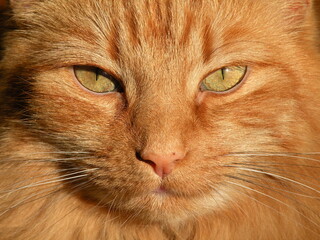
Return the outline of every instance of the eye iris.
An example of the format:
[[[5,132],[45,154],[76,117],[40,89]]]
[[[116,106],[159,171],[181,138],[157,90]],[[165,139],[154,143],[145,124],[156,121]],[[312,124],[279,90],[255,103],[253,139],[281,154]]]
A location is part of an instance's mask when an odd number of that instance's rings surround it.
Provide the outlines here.
[[[103,71],[97,68],[89,66],[74,66],[74,72],[77,79],[84,87],[93,92],[100,93],[102,93],[113,92],[117,90],[115,80],[111,79],[111,77],[105,76],[103,73]]]
[[[116,88],[115,84],[111,80],[106,77],[102,75],[97,75],[95,87],[98,92],[110,92],[115,90]]]
[[[233,88],[234,87],[240,83],[245,75],[247,67],[237,66],[233,66],[231,67],[226,67],[218,70],[214,72],[207,77],[203,80],[202,85],[203,90],[218,92],[223,92]]]

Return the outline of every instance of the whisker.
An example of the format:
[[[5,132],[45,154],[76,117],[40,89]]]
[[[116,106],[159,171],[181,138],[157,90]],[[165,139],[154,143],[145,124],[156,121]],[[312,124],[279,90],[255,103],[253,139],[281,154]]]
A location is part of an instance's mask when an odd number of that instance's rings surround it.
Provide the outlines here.
[[[91,152],[81,151],[45,151],[43,152],[39,152],[29,153],[26,155],[31,155],[46,154],[88,154]]]
[[[259,186],[265,188],[269,189],[276,192],[278,191],[275,190],[278,190],[284,192],[299,196],[314,199],[320,199],[320,197],[317,197],[309,195],[299,193],[283,189],[282,188],[272,187],[269,185],[255,183],[251,182],[251,183]],[[253,176],[240,173],[238,175],[245,177],[259,179],[261,178]],[[271,183],[276,183],[273,181],[268,179],[264,179],[264,181],[267,181]],[[278,192],[280,194],[282,193],[280,193]]]
[[[289,172],[284,169],[282,169],[266,166],[259,166],[258,164],[256,165],[251,165],[239,163],[238,163],[234,165],[224,165],[224,167],[234,167],[240,169],[239,165],[240,166],[246,166],[244,167],[250,166],[254,166],[250,168],[247,169],[251,169],[259,171],[263,171],[263,169],[269,169],[267,170],[271,173],[287,173]],[[313,180],[318,179],[308,175],[291,171],[288,173],[290,173],[292,177],[292,173],[293,174],[296,176],[304,176],[302,177],[313,179]],[[319,186],[315,184],[313,184],[315,183],[307,182],[310,183],[312,185]],[[290,176],[289,174],[286,175]]]
[[[90,179],[86,182],[79,184],[81,185],[76,186],[73,188],[74,190],[70,192],[67,196],[71,196],[75,193],[88,187],[89,185],[90,187],[90,182],[96,179],[97,178],[94,178]],[[77,209],[79,208],[79,206],[75,206],[77,207],[73,208],[62,217],[51,225],[51,226],[48,227],[51,228],[59,222],[69,215]],[[85,186],[80,187],[78,186],[83,185]]]
[[[225,181],[228,183],[242,187],[248,190],[250,190],[257,193],[267,197],[284,205],[296,211],[298,211],[292,207],[284,202],[280,200],[269,195],[257,190],[246,186],[241,184],[233,183],[235,182]],[[239,178],[234,176],[227,175],[225,176],[233,179],[245,181],[245,182],[253,184],[251,183],[253,182],[243,179]]]
[[[242,163],[240,162],[232,162],[231,164],[239,165],[260,166],[262,167],[269,166],[269,167],[274,166],[298,167],[318,168],[320,168],[320,166],[307,165],[301,164],[297,164],[283,163],[267,161],[247,161]],[[223,166],[225,166],[224,164]]]
[[[56,177],[48,180],[39,181],[35,183],[34,183],[21,187],[15,189],[7,190],[0,192],[1,193],[6,193],[6,194],[14,192],[28,188],[40,186],[49,184],[54,183],[60,182],[83,177],[87,176],[87,174],[78,175],[76,176],[72,176],[72,175],[78,174],[80,173],[84,173],[97,170],[99,168],[94,168],[96,169],[88,169],[81,171],[80,171],[73,173],[68,174],[61,176]],[[66,178],[67,176],[71,176],[73,177],[70,177]]]
[[[28,203],[30,203],[48,196],[58,192],[62,190],[61,186],[54,186],[49,189],[45,189],[39,192],[38,190],[37,193],[30,195],[29,194],[27,198],[25,198],[7,209],[1,213],[0,212],[0,216],[4,215],[7,212],[13,209]],[[43,196],[33,199],[32,198],[40,195],[43,193],[47,193],[45,192],[49,192],[51,193],[47,194]],[[70,181],[70,183],[75,182],[78,180],[76,179],[72,181]],[[85,183],[81,183],[76,186],[77,187],[82,185]],[[53,189],[58,189],[58,190],[51,192],[50,192]],[[27,200],[32,199],[29,201]]]
[[[232,152],[228,154],[274,154],[291,155],[319,155],[320,157],[320,152],[279,152],[263,151],[244,151],[240,152]],[[228,155],[227,153],[226,155]]]
[[[124,222],[122,222],[120,227],[122,227],[120,228],[126,227],[126,223],[130,220],[133,219],[141,213],[143,209],[142,208],[137,212],[134,213],[136,214],[132,214],[128,216]]]
[[[239,191],[236,193],[239,193],[245,195],[249,198],[266,207],[272,210],[274,210],[278,214],[282,216],[286,217],[287,220],[292,222],[301,226],[305,229],[314,233],[317,235],[320,235],[320,234],[319,234],[310,228],[309,228],[302,224],[297,221],[295,221],[289,218],[287,218],[287,215],[282,213],[278,210],[264,203],[253,197],[249,194],[244,192]],[[227,183],[238,186],[239,187],[254,191],[256,190],[249,188],[241,184],[233,183],[235,182],[226,181],[226,183]],[[276,198],[275,200],[277,200]],[[259,191],[258,192],[259,194]]]
[[[107,197],[107,194],[106,196],[99,200],[99,202],[88,210],[87,213],[89,216],[91,211],[92,213],[95,209],[99,208],[103,208],[106,207],[109,202],[105,203],[103,203]],[[111,219],[109,219],[104,223],[109,222],[117,218],[119,218],[119,216],[115,217]],[[113,205],[113,202],[114,204],[116,198],[115,198],[111,201]],[[108,211],[108,215],[109,215],[111,208],[111,206]],[[87,221],[88,222],[88,218],[87,220],[83,225],[86,225]],[[95,179],[98,178],[97,176]],[[102,203],[104,204],[101,204]]]
[[[0,160],[0,163],[5,163],[10,162],[8,163],[19,162],[64,162],[81,160],[88,159],[94,159],[94,157],[88,156],[86,157],[73,157],[65,158],[47,159],[6,159]]]
[[[216,192],[214,193],[220,194],[218,195],[222,198],[220,199],[225,199],[225,198],[221,193],[220,191],[216,189],[217,188],[213,186],[212,181],[208,180],[210,179],[205,178],[204,181]],[[241,208],[242,213],[248,217],[248,216],[247,212],[243,209],[237,201],[234,200],[236,199],[229,199],[233,204],[237,205],[240,210]],[[218,206],[219,206],[218,202],[214,199],[217,205]],[[226,176],[228,175],[224,175],[222,176]]]
[[[105,207],[109,208],[108,209],[107,215],[110,215],[111,211],[111,210],[114,206],[117,199],[119,195],[118,193],[111,201],[107,202],[100,206],[100,207],[104,208]],[[106,220],[105,223],[106,225],[106,223],[114,220],[120,218],[119,214],[118,216],[114,217],[111,219]]]
[[[79,170],[82,168],[70,168],[68,169],[62,169],[48,172],[48,173],[38,175],[34,177],[31,177],[26,180],[20,181],[15,183],[13,186],[16,186],[31,180],[47,176],[54,175],[58,174],[62,172],[68,172],[74,170]],[[1,195],[1,191],[0,193]]]
[[[246,171],[258,173],[268,175],[285,180],[289,182],[295,183],[299,185],[314,191],[318,193],[320,193],[320,191],[316,189],[305,184],[298,181],[292,180],[294,179],[289,178],[276,174],[268,172],[252,169],[248,168],[238,167],[238,169]]]
[[[226,154],[222,156],[231,156],[246,157],[250,157],[254,156],[255,157],[268,157],[272,156],[281,157],[288,157],[297,159],[313,161],[318,162],[320,163],[320,160],[318,159],[307,157],[300,156],[302,155],[303,154],[293,153],[229,153],[231,154]],[[314,153],[311,155],[318,155],[320,154],[320,153]],[[310,155],[312,154],[311,153],[307,153],[303,155]],[[298,154],[299,156],[297,156]]]
[[[296,209],[294,208],[282,201],[269,195],[262,192],[246,186],[241,184],[235,183],[230,181],[226,181],[227,183],[235,185],[246,189],[257,193],[273,200],[280,203],[281,204],[291,209],[296,212],[301,216],[302,216],[312,223],[318,227],[320,227],[320,225],[315,222],[305,215],[300,212]],[[301,224],[297,222],[299,224],[307,229],[306,227]],[[315,234],[319,235],[318,233]],[[231,176],[230,176],[228,177],[233,177]],[[236,177],[235,179],[237,179]]]
[[[44,197],[48,196],[61,190],[60,187],[56,186],[54,187],[49,188],[51,189],[46,189],[31,195],[30,195],[26,198],[25,198],[17,203],[8,208],[4,211],[0,213],[0,217],[11,210],[12,210],[22,205],[38,200]],[[38,198],[33,199],[31,198],[38,196],[44,193],[48,193],[46,192],[50,192],[50,193]],[[52,192],[51,193],[52,189],[60,189],[58,190]],[[27,201],[30,199],[32,199],[33,200]]]

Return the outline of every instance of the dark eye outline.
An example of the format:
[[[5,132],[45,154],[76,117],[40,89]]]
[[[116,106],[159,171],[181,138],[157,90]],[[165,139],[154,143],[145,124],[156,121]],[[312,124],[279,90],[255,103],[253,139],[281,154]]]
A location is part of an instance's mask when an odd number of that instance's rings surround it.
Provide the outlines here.
[[[231,92],[235,90],[240,86],[241,86],[247,77],[247,76],[249,72],[249,66],[241,64],[234,64],[226,66],[225,66],[209,72],[209,73],[205,75],[200,82],[200,84],[199,88],[201,92],[210,92],[216,94],[226,94]],[[245,70],[240,80],[233,86],[223,91],[217,91],[205,89],[205,87],[203,87],[203,83],[206,78],[218,71],[221,70],[223,75],[224,75],[224,72],[223,72],[226,68],[230,68],[231,67],[244,67],[245,69]]]
[[[121,81],[113,75],[109,73],[98,67],[89,65],[73,65],[72,68],[74,76],[77,82],[84,88],[88,91],[95,94],[102,95],[113,93],[117,92],[122,93],[124,92],[124,89],[122,81]],[[107,78],[113,83],[115,87],[114,90],[106,92],[96,92],[88,88],[79,80],[75,71],[77,67],[81,67],[92,68],[93,71],[91,72],[95,72],[96,76],[96,81],[99,74]]]

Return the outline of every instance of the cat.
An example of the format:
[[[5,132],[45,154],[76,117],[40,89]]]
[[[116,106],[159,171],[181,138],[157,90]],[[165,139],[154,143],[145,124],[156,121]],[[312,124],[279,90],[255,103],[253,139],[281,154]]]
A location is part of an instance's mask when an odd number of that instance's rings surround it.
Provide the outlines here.
[[[0,238],[6,240],[33,239],[158,240],[193,240],[320,239],[320,72],[319,37],[315,15],[315,0],[165,0],[161,1],[141,0],[11,0],[2,43],[1,75],[0,196]]]

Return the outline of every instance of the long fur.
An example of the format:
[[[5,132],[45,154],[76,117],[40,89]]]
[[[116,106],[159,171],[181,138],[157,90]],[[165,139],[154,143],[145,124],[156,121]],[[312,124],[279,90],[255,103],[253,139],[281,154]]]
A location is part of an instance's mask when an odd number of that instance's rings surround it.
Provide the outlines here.
[[[0,180],[0,239],[107,239],[112,240],[129,239],[201,239],[320,239],[320,180],[320,79],[318,33],[314,14],[315,2],[304,0],[186,0],[166,1],[84,0],[75,1],[63,0],[12,0],[11,4],[9,28],[3,39],[3,57],[0,63],[2,91],[1,95]],[[98,67],[115,76],[124,87],[124,91],[107,94],[95,94],[82,88],[71,71],[74,65],[88,65]],[[200,82],[210,73],[225,66],[247,66],[248,70],[245,78],[237,88],[222,94],[199,90]],[[139,158],[139,153],[146,151],[167,154],[178,149],[184,151],[185,157],[176,162],[172,173],[162,179],[156,175],[150,163]]]

